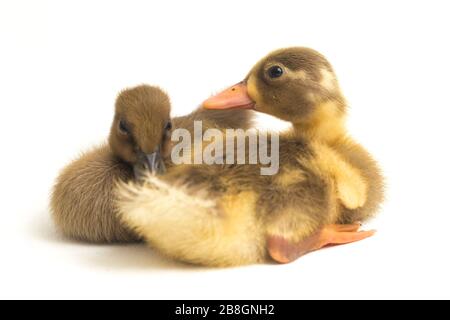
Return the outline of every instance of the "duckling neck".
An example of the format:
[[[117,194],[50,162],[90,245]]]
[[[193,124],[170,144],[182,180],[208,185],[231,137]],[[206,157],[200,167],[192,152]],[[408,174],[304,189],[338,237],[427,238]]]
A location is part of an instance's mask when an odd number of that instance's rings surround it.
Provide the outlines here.
[[[293,130],[295,136],[309,140],[314,140],[327,143],[332,144],[345,137],[346,136],[345,121],[345,113],[343,107],[331,102],[327,102],[327,103],[317,106],[316,111],[306,119],[293,123]]]

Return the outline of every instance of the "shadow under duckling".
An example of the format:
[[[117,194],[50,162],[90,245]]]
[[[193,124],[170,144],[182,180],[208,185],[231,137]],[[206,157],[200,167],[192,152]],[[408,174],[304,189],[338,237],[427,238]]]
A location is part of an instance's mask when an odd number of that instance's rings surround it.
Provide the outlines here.
[[[358,232],[360,221],[373,215],[382,198],[382,179],[377,166],[368,153],[346,136],[343,122],[345,103],[338,89],[331,66],[321,55],[311,49],[293,48],[274,52],[257,64],[245,81],[206,101],[203,107],[216,109],[247,108],[268,113],[293,123],[295,129],[280,137],[280,172],[274,176],[260,176],[260,165],[182,166],[159,178],[149,177],[144,185],[129,184],[121,188],[119,202],[120,211],[124,221],[164,254],[187,262],[216,266],[227,266],[263,262],[269,257],[281,263],[289,262],[308,252],[318,249],[328,244],[341,244],[361,240],[373,235],[373,231]]]
[[[330,174],[335,178],[338,197],[341,201],[336,222],[345,224],[365,221],[375,215],[384,197],[384,179],[377,163],[364,147],[357,143],[348,135],[345,125],[346,112],[348,107],[340,89],[334,70],[325,57],[316,51],[308,48],[296,47],[281,49],[271,53],[256,64],[244,80],[203,103],[206,109],[251,109],[268,114],[292,123],[293,129],[285,134],[284,139],[307,142],[314,154],[312,162],[308,160],[302,163],[316,166],[319,172]]]
[[[122,92],[116,100],[114,120],[111,129],[108,143],[95,148],[83,154],[63,169],[55,183],[50,202],[52,217],[57,227],[65,236],[79,240],[98,243],[125,242],[141,241],[140,237],[120,221],[117,216],[114,187],[117,181],[127,182],[135,179],[134,167],[144,165],[154,171],[160,171],[173,165],[167,157],[170,152],[170,133],[172,129],[183,128],[192,132],[194,121],[203,121],[203,130],[210,128],[247,128],[252,126],[253,112],[246,110],[238,110],[232,113],[223,110],[207,110],[200,108],[188,115],[174,118],[171,122],[169,117],[170,105],[168,96],[158,88],[143,85]],[[152,149],[155,153],[145,156]],[[161,157],[165,158],[163,163]]]

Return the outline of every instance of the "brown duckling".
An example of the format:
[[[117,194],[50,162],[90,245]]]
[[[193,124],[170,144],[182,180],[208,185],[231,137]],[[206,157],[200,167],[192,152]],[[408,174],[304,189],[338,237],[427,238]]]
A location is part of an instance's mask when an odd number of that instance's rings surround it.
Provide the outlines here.
[[[225,110],[207,110],[200,108],[188,115],[174,118],[171,124],[169,120],[169,98],[159,89],[145,85],[123,91],[116,100],[116,113],[111,129],[108,143],[95,148],[83,154],[64,169],[58,177],[52,193],[50,204],[53,218],[57,226],[65,236],[91,242],[123,242],[138,241],[139,237],[119,221],[116,214],[116,207],[113,200],[115,198],[113,189],[116,181],[128,181],[134,179],[133,168],[140,154],[141,165],[143,160],[147,158],[148,166],[159,166],[159,170],[163,170],[164,164],[160,160],[158,153],[144,158],[143,151],[154,150],[157,141],[161,144],[166,144],[167,135],[171,127],[176,128],[184,128],[192,132],[194,121],[199,120],[203,121],[203,129],[213,128],[249,128],[252,124],[253,112],[246,110],[240,110],[230,113]],[[171,166],[170,159],[165,159],[165,166]],[[162,156],[166,156],[169,152],[161,148]],[[170,144],[164,148],[170,150]],[[165,141],[160,141],[162,136]]]
[[[308,48],[296,47],[274,51],[257,63],[243,81],[204,102],[204,107],[210,109],[223,109],[236,108],[251,109],[271,115],[292,123],[293,127],[292,131],[287,133],[285,139],[306,141],[311,147],[316,159],[320,159],[324,163],[323,167],[335,177],[337,182],[337,192],[342,204],[336,222],[341,223],[351,223],[365,221],[376,213],[383,199],[384,187],[382,174],[375,160],[365,149],[348,135],[345,125],[347,105],[340,89],[332,66],[320,53]]]
[[[168,96],[158,88],[143,85],[121,92],[117,99],[115,106],[115,114],[107,144],[102,145],[87,152],[67,166],[60,174],[54,187],[51,199],[51,211],[56,224],[63,234],[73,238],[95,242],[137,241],[139,237],[132,232],[119,221],[116,214],[117,210],[114,202],[115,194],[114,189],[118,181],[128,181],[133,179],[143,166],[154,172],[164,172],[164,164],[162,158],[162,153],[167,152],[168,137],[171,129],[170,112],[170,104]]]

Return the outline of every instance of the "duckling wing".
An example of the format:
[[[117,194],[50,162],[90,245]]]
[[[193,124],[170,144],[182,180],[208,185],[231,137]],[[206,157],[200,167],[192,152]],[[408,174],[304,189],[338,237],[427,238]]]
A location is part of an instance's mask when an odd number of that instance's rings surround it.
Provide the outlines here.
[[[338,142],[333,147],[342,157],[347,162],[352,166],[358,169],[367,184],[367,198],[363,206],[355,209],[343,208],[343,212],[341,216],[341,221],[344,223],[348,223],[354,221],[364,221],[374,216],[378,211],[380,206],[384,199],[385,182],[381,169],[377,162],[367,150],[361,145],[349,138]]]
[[[57,227],[65,236],[91,242],[135,242],[140,239],[120,222],[116,215],[115,196],[114,188],[117,180],[127,181],[132,177],[132,173],[129,169],[114,158],[108,145],[102,145],[84,154],[64,168],[58,177],[52,192],[50,204],[53,220]]]

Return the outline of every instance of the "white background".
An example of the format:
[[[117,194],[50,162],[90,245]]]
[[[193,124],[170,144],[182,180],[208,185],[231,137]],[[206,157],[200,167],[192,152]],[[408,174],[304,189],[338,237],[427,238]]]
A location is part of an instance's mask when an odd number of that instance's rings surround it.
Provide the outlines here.
[[[449,7],[446,1],[280,1],[129,1],[0,1],[0,135],[1,143],[0,298],[315,298],[450,298],[449,211],[449,157],[450,84]],[[54,232],[47,208],[50,189],[58,171],[79,152],[106,137],[112,117],[115,96],[120,89],[140,83],[159,84],[171,94],[174,115],[186,114],[212,93],[241,80],[256,60],[275,48],[294,45],[313,47],[326,55],[335,67],[343,89],[350,103],[349,131],[378,158],[388,179],[388,198],[378,217],[368,227],[379,229],[375,237],[358,243],[327,249],[310,254],[289,265],[262,265],[221,270],[185,266],[162,258],[143,245],[102,246],[81,244],[63,239]],[[267,116],[262,122],[263,127],[279,125]]]

